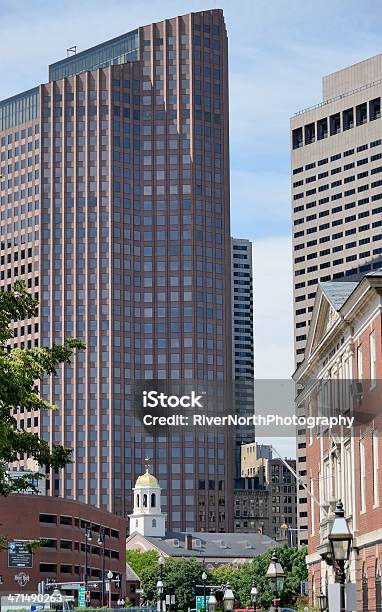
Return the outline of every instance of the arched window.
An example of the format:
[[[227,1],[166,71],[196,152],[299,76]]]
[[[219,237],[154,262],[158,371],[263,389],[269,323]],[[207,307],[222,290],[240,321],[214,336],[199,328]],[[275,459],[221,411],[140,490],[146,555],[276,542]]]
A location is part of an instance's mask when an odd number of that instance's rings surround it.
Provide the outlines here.
[[[156,507],[156,495],[157,494],[153,493],[151,495],[151,507],[154,508]]]
[[[152,527],[155,528],[156,526],[156,519],[152,519]]]
[[[138,509],[139,507],[140,501],[140,497],[138,493],[136,496],[136,505]]]
[[[144,494],[143,497],[143,507],[147,508],[148,502],[148,498],[147,494]]]
[[[376,610],[376,612],[382,612],[382,589],[381,572],[381,568],[379,563],[377,559],[376,561],[375,583]]]

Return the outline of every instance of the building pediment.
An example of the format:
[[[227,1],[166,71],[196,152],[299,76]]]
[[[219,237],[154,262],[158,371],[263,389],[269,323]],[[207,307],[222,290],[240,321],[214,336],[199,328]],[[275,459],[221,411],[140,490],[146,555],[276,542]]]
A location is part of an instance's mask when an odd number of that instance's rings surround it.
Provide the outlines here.
[[[328,301],[324,295],[323,296],[321,302],[313,337],[311,348],[311,352],[313,352],[330,330],[340,318],[338,313]]]
[[[321,283],[318,288],[316,296],[311,320],[305,352],[305,359],[310,357],[322,341],[341,318],[340,312],[341,308],[354,289],[357,283],[353,282],[341,282],[332,281]]]
[[[126,540],[126,546],[127,550],[138,550],[144,552],[150,550],[158,550],[156,546],[154,546],[146,537],[141,534],[137,532],[133,532]]]

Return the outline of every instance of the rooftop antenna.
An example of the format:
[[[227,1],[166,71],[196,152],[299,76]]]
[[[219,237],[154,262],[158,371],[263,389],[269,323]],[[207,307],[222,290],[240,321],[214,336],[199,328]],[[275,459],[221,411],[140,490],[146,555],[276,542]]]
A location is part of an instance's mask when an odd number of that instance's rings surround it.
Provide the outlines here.
[[[70,57],[72,55],[76,55],[77,51],[77,46],[75,45],[72,46],[66,49],[67,53],[67,57]]]

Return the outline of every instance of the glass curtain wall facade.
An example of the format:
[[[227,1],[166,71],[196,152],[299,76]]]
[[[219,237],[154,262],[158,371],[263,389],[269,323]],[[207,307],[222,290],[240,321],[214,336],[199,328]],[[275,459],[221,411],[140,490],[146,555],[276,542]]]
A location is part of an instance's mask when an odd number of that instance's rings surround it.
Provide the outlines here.
[[[30,208],[21,219],[35,228],[21,233],[31,252],[30,283],[38,286],[40,305],[38,321],[20,327],[12,344],[62,342],[67,335],[82,338],[88,346],[55,381],[43,381],[42,394],[60,407],[60,411],[30,417],[47,440],[60,442],[73,449],[73,463],[60,474],[48,474],[47,489],[50,494],[73,498],[126,515],[132,508],[131,490],[137,476],[144,471],[144,457],[149,456],[162,488],[169,529],[227,531],[232,528],[233,443],[222,434],[181,432],[153,439],[132,415],[132,388],[135,380],[167,379],[230,380],[232,376],[230,256],[227,38],[222,10],[213,10],[183,16],[140,28],[134,35],[139,44],[132,61],[90,70],[57,62],[53,74],[70,74],[39,87],[40,109],[38,118],[21,127],[30,135],[32,167]],[[8,167],[8,134],[2,131],[2,211],[16,223],[14,195],[19,191],[8,182],[17,178],[17,169]],[[15,228],[3,220],[0,228],[16,238]],[[16,263],[6,271],[13,282]],[[16,248],[5,246],[4,254]],[[99,58],[101,45],[93,57]]]

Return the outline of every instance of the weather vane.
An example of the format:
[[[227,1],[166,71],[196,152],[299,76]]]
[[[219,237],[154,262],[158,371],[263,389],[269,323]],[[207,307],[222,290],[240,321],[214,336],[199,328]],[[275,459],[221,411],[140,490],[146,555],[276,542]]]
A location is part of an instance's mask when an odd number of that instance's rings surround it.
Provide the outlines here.
[[[151,458],[147,456],[144,461],[145,463],[146,470],[147,474],[149,471],[150,466],[151,468]]]

